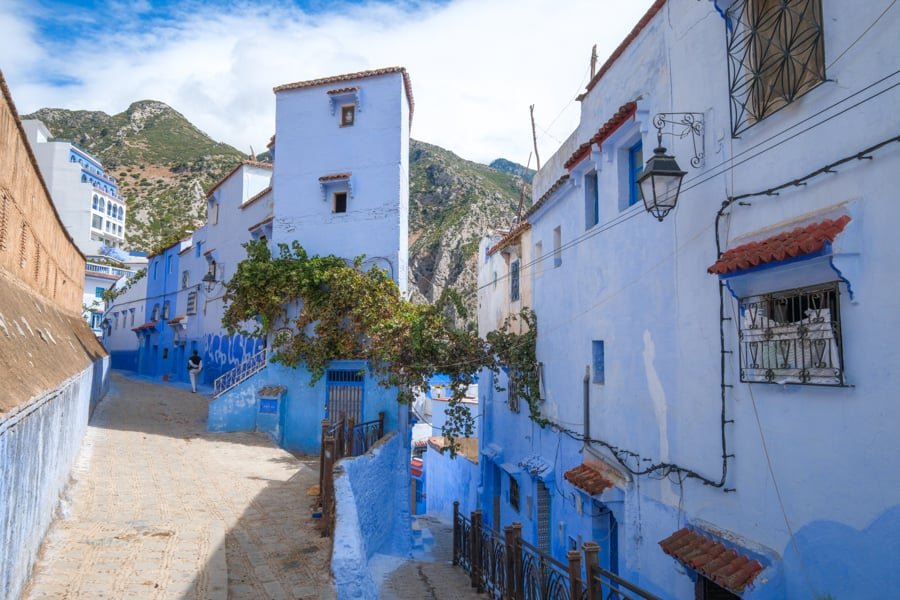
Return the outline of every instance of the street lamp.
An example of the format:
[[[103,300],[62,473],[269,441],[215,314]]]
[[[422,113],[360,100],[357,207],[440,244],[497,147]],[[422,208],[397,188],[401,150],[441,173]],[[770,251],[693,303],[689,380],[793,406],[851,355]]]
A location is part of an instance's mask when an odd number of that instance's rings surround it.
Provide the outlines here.
[[[218,282],[215,277],[215,275],[212,271],[208,271],[204,276],[201,281],[205,284],[207,293],[211,293],[213,289]]]
[[[674,157],[666,154],[666,149],[661,144],[661,133],[658,137],[658,146],[648,161],[642,173],[637,180],[641,196],[646,210],[660,221],[676,206],[683,178],[687,173],[681,170]]]
[[[680,167],[673,156],[666,154],[666,148],[662,146],[663,127],[667,124],[682,127],[679,132],[670,134],[683,138],[690,132],[694,146],[694,155],[691,160],[691,165],[696,168],[702,164],[704,156],[703,135],[703,115],[699,113],[659,113],[652,119],[657,131],[658,144],[645,166],[641,175],[637,179],[638,188],[646,210],[660,221],[676,206],[683,179],[686,174]],[[681,118],[677,121],[672,119],[673,115]]]

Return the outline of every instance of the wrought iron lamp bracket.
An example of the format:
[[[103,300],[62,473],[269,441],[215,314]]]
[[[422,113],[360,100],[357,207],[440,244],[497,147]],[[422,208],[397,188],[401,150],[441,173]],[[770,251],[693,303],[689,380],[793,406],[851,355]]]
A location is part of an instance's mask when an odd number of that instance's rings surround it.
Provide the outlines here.
[[[691,167],[698,168],[704,164],[705,158],[704,128],[703,113],[689,112],[675,112],[671,113],[659,113],[654,116],[652,122],[657,131],[658,145],[662,147],[662,135],[670,135],[681,139],[691,134],[694,153],[690,161]],[[662,131],[667,125],[672,127],[673,131]]]

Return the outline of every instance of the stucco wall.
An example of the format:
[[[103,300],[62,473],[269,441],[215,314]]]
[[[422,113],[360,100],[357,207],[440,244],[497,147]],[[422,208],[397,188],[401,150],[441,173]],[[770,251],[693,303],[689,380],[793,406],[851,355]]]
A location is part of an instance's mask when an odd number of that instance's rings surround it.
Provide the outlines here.
[[[428,514],[437,514],[449,522],[452,518],[454,501],[460,501],[459,511],[467,515],[477,508],[477,489],[479,482],[479,466],[468,458],[460,454],[451,459],[449,452],[442,453],[429,446],[425,456],[426,474],[426,506]]]
[[[0,418],[0,529],[0,597],[13,599],[18,597],[28,577],[44,536],[52,520],[62,492],[68,482],[70,472],[78,453],[92,407],[105,394],[108,357],[98,359],[90,366],[52,390]]]
[[[377,598],[377,592],[366,566],[369,558],[376,553],[405,554],[410,548],[409,452],[400,435],[391,434],[364,455],[339,461],[335,473],[336,524],[332,557],[332,570],[339,598]]]

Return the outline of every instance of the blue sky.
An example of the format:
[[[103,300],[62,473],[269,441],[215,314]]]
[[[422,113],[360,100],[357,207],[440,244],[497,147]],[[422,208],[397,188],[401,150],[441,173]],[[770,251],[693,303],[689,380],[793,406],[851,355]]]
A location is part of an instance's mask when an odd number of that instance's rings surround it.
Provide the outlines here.
[[[524,164],[532,147],[528,106],[535,103],[541,156],[549,157],[578,123],[579,105],[573,99],[587,81],[591,45],[597,43],[601,60],[613,50],[651,4],[651,0],[457,0],[394,2],[350,0],[255,1],[171,0],[0,0],[0,65],[22,114],[47,106],[119,113],[135,100],[155,99],[168,103],[213,137],[242,149],[263,148],[274,127],[274,86],[293,81],[400,64],[409,70],[417,104],[412,137],[443,146],[471,160],[487,161],[502,156]]]

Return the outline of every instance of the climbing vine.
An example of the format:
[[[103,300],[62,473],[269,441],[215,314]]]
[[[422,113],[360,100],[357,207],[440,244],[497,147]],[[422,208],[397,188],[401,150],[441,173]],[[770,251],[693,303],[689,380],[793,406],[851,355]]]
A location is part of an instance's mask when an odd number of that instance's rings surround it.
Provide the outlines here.
[[[292,367],[304,364],[312,374],[312,384],[321,378],[331,361],[339,359],[364,359],[383,386],[398,388],[398,401],[408,403],[427,390],[429,379],[438,372],[449,376],[451,393],[443,433],[450,441],[450,453],[456,453],[456,438],[473,436],[474,418],[463,401],[468,386],[475,382],[480,369],[487,368],[496,373],[503,367],[511,376],[510,384],[529,405],[532,418],[539,419],[539,380],[535,356],[536,322],[533,311],[522,311],[525,333],[513,333],[511,320],[482,340],[471,330],[454,324],[466,320],[465,308],[459,296],[450,289],[433,304],[416,304],[402,298],[394,281],[382,268],[362,269],[363,256],[349,262],[335,256],[311,256],[296,241],[290,246],[280,244],[274,257],[264,241],[252,241],[244,245],[248,256],[239,264],[232,279],[226,284],[224,326],[232,333],[268,337],[272,341],[273,361]]]

